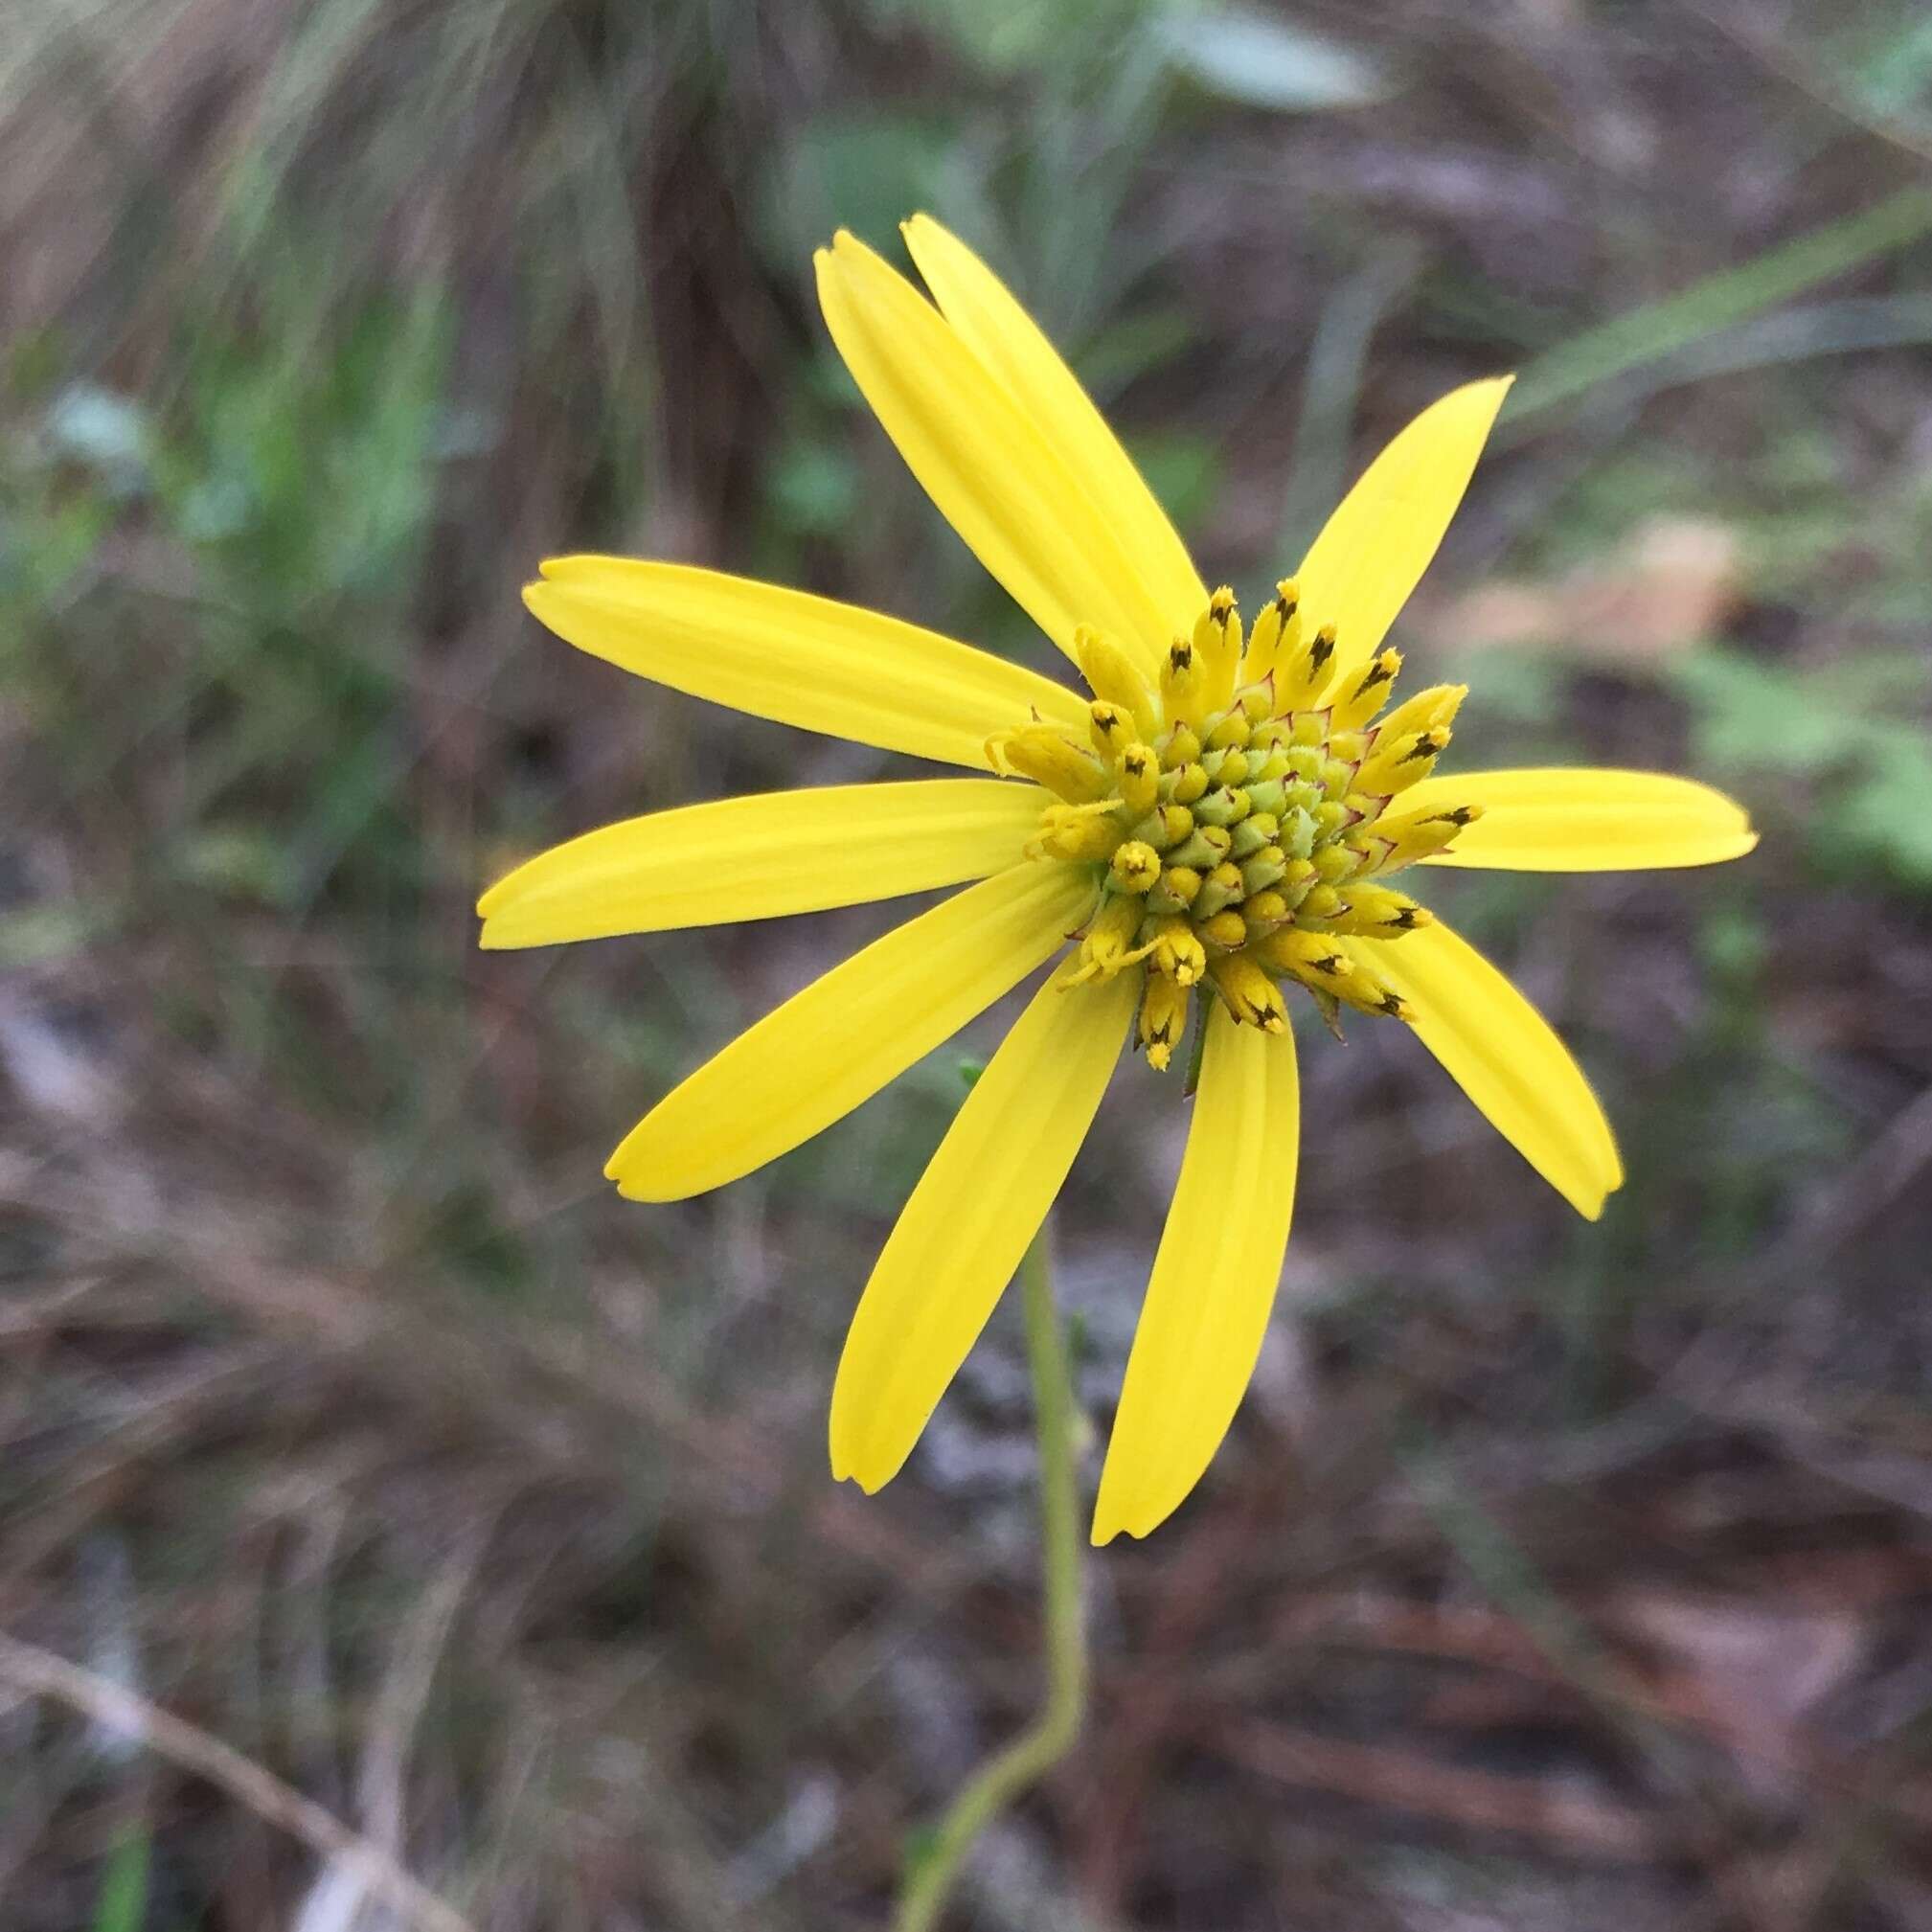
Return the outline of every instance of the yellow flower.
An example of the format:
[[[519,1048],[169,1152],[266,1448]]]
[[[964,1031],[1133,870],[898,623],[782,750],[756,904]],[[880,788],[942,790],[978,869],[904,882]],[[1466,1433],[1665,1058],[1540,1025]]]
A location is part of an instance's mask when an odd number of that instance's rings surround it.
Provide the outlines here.
[[[1210,594],[1163,511],[1078,381],[1005,286],[954,237],[921,215],[903,233],[937,306],[848,233],[816,257],[824,317],[858,386],[926,491],[987,567],[1080,671],[1093,697],[904,622],[785,589],[677,564],[580,556],[547,561],[526,602],[561,638],[648,678],[744,712],[992,776],[832,787],[697,804],[597,830],[532,859],[482,898],[485,946],[509,947],[768,918],[973,881],[784,1002],[666,1097],[621,1144],[605,1171],[627,1197],[668,1202],[731,1182],[829,1126],[1064,950],[974,1086],[888,1239],[854,1315],[830,1404],[832,1471],[875,1491],[898,1470],[1045,1216],[1096,1112],[1125,1038],[1166,1067],[1197,1006],[1204,1037],[1186,1148],[1129,1360],[1096,1505],[1094,1541],[1150,1532],[1194,1487],[1230,1424],[1260,1352],[1288,1236],[1300,1139],[1297,1064],[1283,992],[1305,988],[1332,1025],[1342,1007],[1404,1020],[1489,1119],[1578,1211],[1593,1219],[1623,1176],[1611,1132],[1584,1078],[1552,1030],[1492,965],[1388,880],[1412,861],[1538,872],[1690,866],[1739,856],[1756,843],[1742,810],[1710,788],[1675,777],[1608,769],[1433,773],[1465,690],[1440,686],[1383,711],[1401,659],[1383,640],[1442,539],[1504,398],[1508,378],[1468,384],[1430,406],[1380,453],[1249,627],[1226,589]]]

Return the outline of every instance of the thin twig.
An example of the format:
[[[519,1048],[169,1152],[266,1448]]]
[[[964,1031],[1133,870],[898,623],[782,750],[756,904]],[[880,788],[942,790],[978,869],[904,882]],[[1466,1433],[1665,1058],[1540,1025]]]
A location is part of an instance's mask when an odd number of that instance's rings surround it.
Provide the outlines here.
[[[259,1816],[309,1846],[319,1856],[353,1871],[367,1888],[420,1932],[476,1932],[470,1921],[414,1878],[377,1846],[344,1826],[336,1817],[220,1739],[121,1686],[45,1649],[0,1632],[0,1678],[24,1693],[55,1697],[104,1726],[137,1740],[183,1769],[202,1777]]]

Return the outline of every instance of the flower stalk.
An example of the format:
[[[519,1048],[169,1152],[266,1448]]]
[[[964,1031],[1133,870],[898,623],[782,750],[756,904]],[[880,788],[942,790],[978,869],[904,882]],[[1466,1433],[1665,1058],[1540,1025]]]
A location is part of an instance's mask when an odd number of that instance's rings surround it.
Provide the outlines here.
[[[984,1763],[954,1797],[907,1872],[895,1922],[896,1932],[928,1932],[938,1924],[965,1858],[979,1835],[1070,1751],[1081,1729],[1086,1706],[1088,1671],[1076,1477],[1077,1418],[1067,1353],[1052,1286],[1048,1226],[1043,1225],[1027,1251],[1021,1268],[1025,1343],[1030,1370],[1038,1452],[1043,1588],[1045,1694],[1034,1723]]]

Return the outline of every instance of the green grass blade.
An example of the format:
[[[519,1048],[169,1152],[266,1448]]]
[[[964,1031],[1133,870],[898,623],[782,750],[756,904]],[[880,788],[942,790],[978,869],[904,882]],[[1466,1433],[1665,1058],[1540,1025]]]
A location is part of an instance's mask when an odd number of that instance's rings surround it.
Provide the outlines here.
[[[118,1843],[106,1867],[91,1923],[91,1932],[141,1932],[146,1919],[150,1855],[150,1837],[145,1824],[130,1828]]]
[[[1799,238],[1737,267],[1707,277],[1682,291],[1623,314],[1546,352],[1522,372],[1505,408],[1505,422],[1513,427],[1630,372],[1664,359],[1711,335],[1747,321],[1808,289],[1932,233],[1932,189],[1905,189],[1874,207]]]

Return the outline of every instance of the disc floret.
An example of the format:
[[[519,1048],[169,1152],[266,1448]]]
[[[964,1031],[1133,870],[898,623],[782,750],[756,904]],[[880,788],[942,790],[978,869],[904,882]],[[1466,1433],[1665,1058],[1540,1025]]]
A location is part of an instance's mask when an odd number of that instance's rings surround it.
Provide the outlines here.
[[[1237,1021],[1277,1033],[1288,1026],[1284,990],[1303,987],[1334,1027],[1343,1005],[1377,1015],[1410,1018],[1406,1005],[1345,942],[1355,936],[1393,941],[1431,921],[1427,909],[1383,881],[1402,867],[1443,851],[1480,812],[1475,806],[1403,810],[1402,794],[1436,767],[1466,687],[1433,686],[1385,713],[1402,659],[1389,648],[1339,680],[1330,676],[1338,641],[1331,626],[1304,635],[1295,582],[1287,580],[1245,633],[1231,589],[1217,589],[1189,634],[1172,639],[1153,686],[1113,641],[1088,627],[1076,634],[1078,660],[1093,694],[1086,744],[1039,722],[996,737],[987,748],[995,770],[1033,779],[1055,794],[1032,850],[1036,856],[1091,868],[1097,893],[1070,986],[1135,969],[1146,975],[1137,1034],[1153,1066],[1165,1067],[1184,1032],[1194,989],[1218,998]]]

